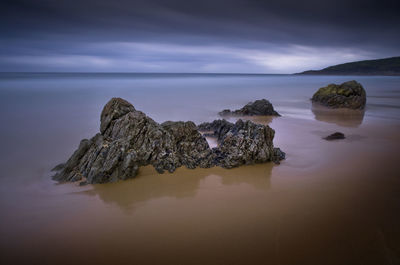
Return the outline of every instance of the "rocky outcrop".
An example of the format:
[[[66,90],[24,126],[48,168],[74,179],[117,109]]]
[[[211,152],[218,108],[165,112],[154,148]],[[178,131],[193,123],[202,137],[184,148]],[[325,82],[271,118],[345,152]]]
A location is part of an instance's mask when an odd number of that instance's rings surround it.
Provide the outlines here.
[[[115,99],[117,98],[110,100],[104,107],[101,114],[101,118],[100,133],[104,133],[113,120],[117,119],[130,112],[136,111],[132,104],[121,98]]]
[[[53,169],[58,172],[52,178],[58,181],[82,181],[82,183],[102,183],[128,179],[137,176],[140,166],[152,165],[160,173],[166,171],[172,172],[183,165],[189,168],[201,167],[205,168],[217,165],[222,167],[231,168],[239,165],[271,161],[278,161],[283,158],[276,151],[273,146],[274,131],[269,127],[239,120],[236,124],[222,122],[228,127],[219,131],[219,147],[211,149],[205,138],[198,130],[197,126],[192,122],[166,122],[159,124],[143,113],[137,110],[128,102],[120,98],[113,98],[105,106],[101,114],[100,132],[90,139],[83,139],[78,148],[65,164],[61,164]],[[214,125],[209,127],[214,133]]]
[[[199,125],[198,126],[199,131],[206,132],[206,135],[215,137],[220,141],[225,134],[232,128],[234,124],[229,122],[224,119],[219,119],[221,120],[215,120],[212,122],[206,122]]]
[[[228,115],[237,116],[280,116],[280,114],[275,111],[272,105],[269,101],[265,99],[260,99],[262,100],[257,100],[253,102],[251,102],[247,104],[242,108],[238,110],[232,111],[228,109],[226,109],[218,113],[222,116],[230,116]]]
[[[333,84],[329,84],[328,86],[320,88],[312,97],[312,102],[321,104],[321,105],[333,108],[341,108],[360,109],[364,109],[366,102],[366,93],[364,89],[361,84],[353,80],[343,83],[339,85]]]
[[[170,134],[175,153],[177,154],[180,162],[176,164],[175,168],[183,165],[191,169],[198,167],[206,168],[210,167],[214,165],[213,161],[215,157],[206,140],[197,129],[197,127],[192,121],[186,122],[181,121],[177,122],[168,121],[160,125],[164,129]]]
[[[211,123],[203,123],[198,126],[200,131],[212,131],[212,135],[218,139],[218,149],[213,149],[217,155],[216,164],[223,167],[231,168],[245,164],[258,163],[272,161],[276,163],[285,158],[285,153],[278,148],[274,148],[273,141],[275,131],[268,126],[254,123],[250,121],[243,121],[239,119],[235,124],[228,122],[225,120],[216,120]]]

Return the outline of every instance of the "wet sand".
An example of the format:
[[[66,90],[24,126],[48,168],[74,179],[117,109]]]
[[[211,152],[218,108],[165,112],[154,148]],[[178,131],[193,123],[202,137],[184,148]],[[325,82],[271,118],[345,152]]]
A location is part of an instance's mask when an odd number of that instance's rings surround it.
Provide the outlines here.
[[[398,264],[400,251],[400,231],[398,227],[400,219],[400,186],[398,158],[400,154],[400,125],[381,121],[365,122],[361,125],[340,128],[346,135],[348,139],[334,142],[325,141],[321,138],[338,129],[329,119],[324,122],[281,117],[274,119],[257,118],[258,122],[269,123],[276,131],[275,144],[287,152],[287,159],[278,166],[270,163],[245,166],[229,170],[220,168],[190,170],[182,167],[172,174],[157,174],[152,167],[142,168],[137,179],[117,183],[80,187],[74,184],[55,185],[48,181],[25,188],[21,191],[15,204],[22,208],[17,211],[9,209],[7,215],[3,216],[1,244],[3,264],[29,263],[46,264],[225,264]]]
[[[50,76],[44,79],[0,80],[0,123],[5,125],[0,132],[2,147],[0,151],[0,207],[1,211],[0,232],[0,264],[237,264],[305,265],[382,264],[400,264],[400,162],[400,117],[398,96],[400,79],[388,77],[300,77],[296,76],[163,78],[147,77],[104,78],[82,77],[61,79]],[[192,120],[198,123],[219,118],[215,115],[223,108],[237,109],[252,100],[268,97],[282,117],[250,117],[256,122],[268,124],[276,131],[274,144],[286,152],[287,158],[279,165],[268,163],[229,169],[216,168],[192,170],[180,167],[174,174],[157,174],[152,167],[141,168],[139,176],[131,180],[108,184],[80,186],[76,184],[57,184],[50,179],[50,169],[70,156],[82,138],[94,135],[98,130],[101,107],[112,95],[125,98],[159,122],[167,120]],[[351,115],[312,108],[309,98],[315,89],[329,83],[340,83],[356,78],[366,87],[368,96],[366,112],[361,115]],[[347,135],[345,140],[329,141],[321,139],[337,130]]]

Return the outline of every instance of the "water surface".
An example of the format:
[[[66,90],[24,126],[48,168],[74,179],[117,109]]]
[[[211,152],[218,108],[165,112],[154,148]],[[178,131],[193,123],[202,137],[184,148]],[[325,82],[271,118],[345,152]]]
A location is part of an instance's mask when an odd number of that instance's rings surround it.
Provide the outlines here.
[[[0,205],[2,213],[0,225],[0,255],[5,264],[208,264],[400,264],[400,186],[398,158],[400,154],[400,77],[288,76],[284,75],[114,74],[18,74],[2,73],[0,77],[0,114],[2,147],[0,151]],[[180,168],[173,174],[158,174],[150,167],[142,168],[137,179],[117,183],[80,187],[75,184],[58,184],[50,180],[50,168],[70,157],[82,138],[89,138],[98,132],[101,108],[112,97],[123,97],[158,122],[169,120],[191,120],[197,123],[216,120],[218,111],[228,108],[236,109],[253,100],[265,98],[270,100],[282,117],[271,119],[263,117],[255,118],[256,122],[268,124],[276,131],[275,144],[287,153],[287,159],[277,166],[270,163],[242,167],[230,170],[218,168],[192,170]],[[340,83],[353,79],[362,83],[368,94],[366,113],[356,114],[329,112],[311,107],[309,99],[317,89],[330,83]],[[336,131],[342,131],[347,137],[344,141],[328,142],[321,138]]]

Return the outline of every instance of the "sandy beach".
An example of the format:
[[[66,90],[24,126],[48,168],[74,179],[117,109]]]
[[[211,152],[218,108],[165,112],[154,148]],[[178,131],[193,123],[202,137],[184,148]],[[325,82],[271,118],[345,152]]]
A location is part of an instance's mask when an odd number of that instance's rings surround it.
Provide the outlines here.
[[[32,81],[28,86],[33,99],[25,108],[31,108],[29,114],[17,107],[26,101],[21,96],[26,86],[26,81],[4,79],[0,81],[3,107],[13,101],[16,111],[3,113],[1,119],[9,123],[2,133],[3,139],[9,138],[3,149],[1,197],[2,220],[0,226],[1,259],[3,264],[23,263],[28,264],[113,264],[394,264],[398,264],[400,255],[399,209],[400,201],[399,157],[400,153],[399,78],[359,78],[367,90],[368,99],[366,113],[349,115],[340,111],[327,113],[320,109],[313,109],[309,100],[312,92],[327,82],[346,80],[350,77],[267,77],[183,79],[153,79],[105,80],[106,85],[114,85],[118,95],[130,98],[133,103],[157,120],[193,120],[197,122],[214,120],[218,110],[228,107],[236,107],[256,98],[269,98],[282,117],[275,118],[265,117],[251,118],[256,122],[270,125],[275,131],[274,144],[286,152],[286,158],[279,166],[272,163],[244,166],[228,170],[223,168],[193,169],[180,168],[174,173],[159,174],[151,167],[141,168],[137,178],[115,183],[80,186],[74,183],[59,184],[51,180],[51,167],[67,158],[82,138],[89,137],[98,130],[99,109],[112,92],[107,90],[90,78],[76,81],[70,79],[57,92],[46,90],[60,80],[52,79]],[[178,99],[166,103],[161,98],[168,99],[169,89],[182,91],[189,84],[196,84],[180,104]],[[329,141],[321,139],[337,130],[347,135],[345,140]],[[54,105],[41,105],[39,95],[54,98]],[[16,159],[12,149],[25,150],[27,156]],[[292,96],[285,99],[282,90],[294,92]],[[84,87],[94,83],[97,90]],[[164,90],[158,90],[160,83],[164,83]],[[84,99],[78,100],[71,90]],[[229,87],[234,92],[225,94]],[[21,132],[21,121],[26,130]],[[63,121],[54,121],[55,115]]]

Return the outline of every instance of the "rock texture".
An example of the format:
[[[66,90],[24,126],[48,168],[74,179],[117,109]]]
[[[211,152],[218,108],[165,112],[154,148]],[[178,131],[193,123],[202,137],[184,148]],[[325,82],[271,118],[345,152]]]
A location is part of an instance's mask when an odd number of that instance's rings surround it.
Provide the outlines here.
[[[257,100],[253,102],[251,102],[247,104],[242,108],[238,110],[232,111],[228,109],[226,109],[218,113],[222,116],[226,116],[230,115],[235,116],[257,116],[255,115],[264,116],[280,116],[280,114],[275,111],[272,105],[269,101],[265,99],[260,99],[262,100]]]
[[[311,101],[328,107],[335,108],[364,109],[366,102],[366,93],[364,89],[361,84],[353,80],[343,83],[339,85],[333,84],[329,84],[328,86],[320,88],[313,96]]]
[[[212,149],[217,155],[216,164],[223,167],[230,168],[246,164],[257,163],[272,161],[277,163],[285,158],[285,153],[278,148],[274,148],[273,141],[275,131],[268,126],[254,123],[250,121],[243,121],[239,119],[235,124],[228,122],[225,120],[216,120],[211,123],[203,123],[198,126],[200,131],[213,131],[212,135],[216,137],[218,141],[218,148]]]
[[[276,151],[273,146],[274,131],[269,127],[239,120],[235,125],[225,121],[226,129],[221,129],[219,133],[219,147],[211,150],[205,138],[198,130],[197,126],[192,122],[166,122],[159,124],[143,113],[137,110],[128,102],[120,98],[113,98],[105,106],[101,114],[100,132],[90,139],[83,139],[78,148],[65,164],[58,165],[53,170],[58,172],[52,178],[58,181],[82,181],[82,183],[102,183],[128,179],[137,176],[140,166],[151,165],[161,174],[166,170],[172,172],[183,165],[189,168],[220,166],[229,168],[245,164],[273,161],[278,161],[282,159],[282,154]],[[210,130],[214,131],[215,125],[209,126]]]
[[[206,132],[208,136],[212,136],[217,138],[219,142],[225,134],[234,126],[234,124],[229,122],[224,119],[219,119],[221,120],[215,120],[212,122],[206,122],[199,125],[198,126],[199,131]]]

